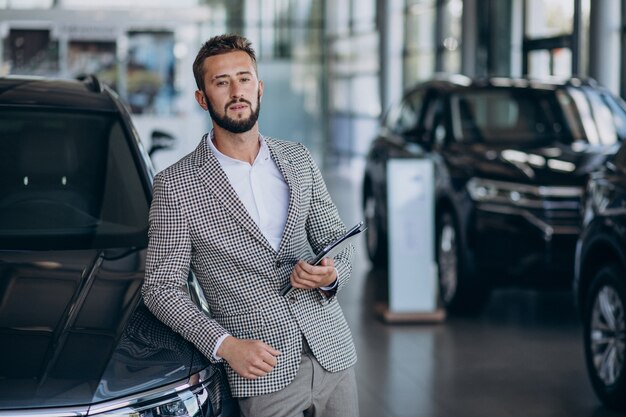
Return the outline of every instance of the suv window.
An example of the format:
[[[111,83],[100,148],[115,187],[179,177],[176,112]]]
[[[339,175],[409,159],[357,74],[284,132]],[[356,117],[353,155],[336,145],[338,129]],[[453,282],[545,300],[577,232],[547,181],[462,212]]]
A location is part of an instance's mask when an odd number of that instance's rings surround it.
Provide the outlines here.
[[[622,144],[622,145],[618,151],[613,159],[613,162],[620,172],[625,173],[626,173],[626,144]]]
[[[588,87],[582,88],[569,88],[568,92],[571,100],[560,97],[560,101],[577,140],[585,141],[593,145],[608,145],[623,141],[626,137],[626,112],[622,103],[618,102],[608,94]]]
[[[563,129],[561,120],[557,117],[558,111],[558,105],[554,97],[550,92],[509,89],[483,89],[481,90],[468,90],[456,93],[451,98],[453,130],[460,141],[495,143],[506,143],[519,144],[545,140],[561,137]]]
[[[385,124],[391,131],[397,134],[404,134],[416,131],[419,118],[423,103],[423,99],[424,95],[422,91],[417,91],[410,94],[401,101],[400,104],[392,108],[387,117]]]
[[[79,113],[4,109],[0,114],[0,248],[39,249],[72,249],[146,246],[149,202],[126,136],[117,115],[111,114]]]

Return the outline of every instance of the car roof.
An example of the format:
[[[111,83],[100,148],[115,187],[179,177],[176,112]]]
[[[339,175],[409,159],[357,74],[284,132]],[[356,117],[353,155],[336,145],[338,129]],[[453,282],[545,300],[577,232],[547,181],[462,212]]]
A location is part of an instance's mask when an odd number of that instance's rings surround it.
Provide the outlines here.
[[[41,107],[71,110],[115,112],[119,110],[112,98],[110,90],[106,87],[102,86],[95,77],[89,76],[76,80],[42,78],[42,77],[9,76],[0,78],[0,106]]]
[[[465,89],[500,88],[504,88],[508,89],[515,88],[523,89],[554,90],[566,87],[571,87],[576,88],[586,86],[597,88],[602,88],[595,80],[588,78],[569,78],[565,79],[556,77],[552,77],[541,79],[506,77],[479,77],[473,78],[462,75],[454,74],[437,74],[432,79],[416,84],[411,91],[427,88],[432,88],[447,91],[453,91]]]

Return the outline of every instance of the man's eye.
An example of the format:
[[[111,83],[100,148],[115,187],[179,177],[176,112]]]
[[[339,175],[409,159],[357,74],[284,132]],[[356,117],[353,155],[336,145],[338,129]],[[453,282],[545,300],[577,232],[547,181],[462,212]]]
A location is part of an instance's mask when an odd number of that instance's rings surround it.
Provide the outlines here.
[[[228,84],[227,81],[218,81],[217,84],[219,86],[223,86]]]
[[[242,78],[241,77],[241,82],[246,82],[250,81],[250,78],[244,78],[246,77]]]

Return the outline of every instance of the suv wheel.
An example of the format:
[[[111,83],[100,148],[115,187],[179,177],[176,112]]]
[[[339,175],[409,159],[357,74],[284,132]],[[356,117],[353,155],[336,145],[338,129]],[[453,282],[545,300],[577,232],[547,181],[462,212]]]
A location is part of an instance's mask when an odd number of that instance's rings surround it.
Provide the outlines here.
[[[626,286],[624,279],[626,271],[615,263],[599,270],[593,278],[583,314],[584,328],[584,345],[587,368],[595,392],[606,405],[617,409],[626,410],[626,373],[625,364],[626,336]]]
[[[381,226],[381,217],[377,211],[377,200],[370,189],[366,194],[364,206],[364,212],[367,228],[365,232],[366,234],[366,245],[369,258],[373,265],[378,266],[385,266],[387,263],[388,255],[387,240],[385,235]]]
[[[452,215],[448,212],[443,212],[439,218],[437,224],[436,257],[438,268],[440,298],[445,308],[450,311],[460,313],[473,313],[479,311],[485,305],[489,295],[488,288],[479,281],[470,282],[469,274],[463,269],[463,255],[459,240],[458,229]]]

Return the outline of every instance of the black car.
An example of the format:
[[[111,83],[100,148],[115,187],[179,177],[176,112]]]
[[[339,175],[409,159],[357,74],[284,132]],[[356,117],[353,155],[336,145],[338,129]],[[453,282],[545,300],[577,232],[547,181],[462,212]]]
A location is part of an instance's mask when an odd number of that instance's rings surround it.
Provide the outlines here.
[[[585,197],[584,226],[577,245],[576,256],[575,295],[583,323],[583,336],[586,365],[594,390],[602,401],[612,407],[626,411],[626,145],[623,145],[617,154],[606,162],[603,167],[591,176]]]
[[[383,266],[387,263],[386,166],[390,158],[429,158],[435,168],[436,260],[438,264],[440,295],[443,305],[451,311],[463,312],[476,311],[486,303],[491,287],[508,285],[524,285],[536,288],[571,286],[576,240],[579,234],[581,199],[587,178],[617,147],[626,136],[626,111],[622,101],[594,82],[574,79],[563,82],[547,82],[498,78],[473,80],[460,76],[452,76],[423,83],[410,90],[385,116],[380,132],[372,143],[367,156],[363,184],[363,210],[368,224],[367,250],[374,265]]]
[[[141,303],[140,288],[143,281],[153,170],[124,106],[115,94],[91,76],[81,80],[53,80],[30,78],[0,78],[0,416],[38,415],[42,416],[123,415],[134,416],[225,416],[236,412],[221,368],[213,365],[191,345],[152,316]],[[195,278],[190,276],[189,289],[196,302],[205,309]]]

